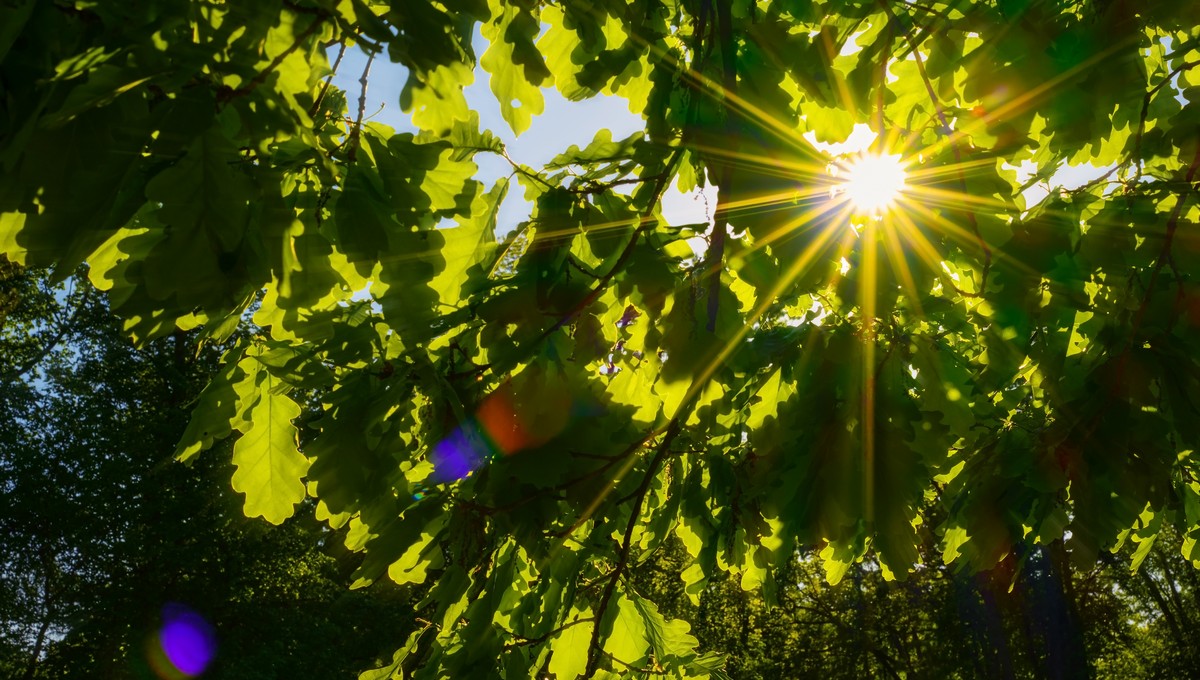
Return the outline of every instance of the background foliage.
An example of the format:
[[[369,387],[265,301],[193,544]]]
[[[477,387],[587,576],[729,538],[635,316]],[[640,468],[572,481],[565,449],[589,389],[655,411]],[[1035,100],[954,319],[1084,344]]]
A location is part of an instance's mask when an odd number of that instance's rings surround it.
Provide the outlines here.
[[[397,631],[414,626],[408,591],[385,583],[364,592],[346,590],[356,559],[336,549],[338,536],[301,517],[275,528],[244,518],[238,498],[229,491],[228,451],[188,467],[175,464],[169,455],[187,422],[186,409],[217,365],[217,352],[201,351],[183,335],[152,342],[135,352],[98,295],[87,291],[84,279],[72,279],[67,287],[49,285],[43,275],[6,265],[0,288],[13,303],[0,326],[0,371],[6,375],[0,395],[0,484],[5,502],[0,534],[0,678],[152,678],[149,661],[164,603],[181,603],[196,609],[212,623],[221,645],[206,677],[247,679],[306,674],[324,678],[350,677],[390,649]]]
[[[201,343],[231,346],[199,400],[176,453],[186,461],[234,435],[232,482],[248,513],[281,524],[314,498],[317,517],[363,554],[354,582],[433,583],[421,605],[424,622],[376,676],[628,676],[720,677],[723,661],[637,589],[630,575],[675,536],[684,548],[680,570],[689,598],[724,578],[774,604],[784,596],[797,553],[816,552],[830,584],[875,563],[885,579],[914,577],[923,554],[972,572],[1015,560],[1013,575],[1069,560],[1081,568],[1128,544],[1137,567],[1171,526],[1184,559],[1199,562],[1197,298],[1200,34],[1184,3],[1153,0],[879,3],[862,0],[651,0],[548,3],[531,0],[276,0],[252,3],[3,1],[0,5],[0,248],[12,261],[69,275],[81,262],[138,343],[192,331]],[[551,84],[569,99],[618,94],[646,119],[645,133],[568,150],[543,169],[521,166],[468,108],[461,92],[480,65],[514,133],[527,129]],[[881,221],[851,216],[830,192],[829,158],[805,140],[840,141],[860,122],[881,133],[878,148],[907,158],[911,198]],[[364,98],[329,84],[330,56],[344,47],[403,64],[409,75],[401,102],[423,132],[403,135],[364,120]],[[1027,207],[1011,165],[1029,159],[1044,178],[1065,162],[1112,166],[1102,179]],[[718,186],[715,226],[665,224],[659,205],[666,187]],[[494,215],[509,190],[533,202],[531,217],[498,243]],[[505,157],[514,173],[489,187],[474,179],[480,154]],[[302,394],[321,395],[312,437],[299,435]],[[697,256],[684,241],[703,233],[708,248]]]

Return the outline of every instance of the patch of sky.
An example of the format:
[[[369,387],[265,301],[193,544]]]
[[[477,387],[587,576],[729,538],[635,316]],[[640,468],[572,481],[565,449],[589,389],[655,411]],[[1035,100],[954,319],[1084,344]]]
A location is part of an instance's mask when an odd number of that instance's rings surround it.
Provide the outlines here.
[[[544,87],[545,109],[543,114],[534,118],[531,128],[520,136],[515,135],[501,116],[499,104],[489,88],[490,74],[476,66],[473,83],[464,92],[469,106],[479,114],[481,127],[490,130],[502,140],[510,157],[518,163],[538,169],[571,146],[586,147],[600,129],[609,129],[614,140],[624,138],[644,129],[644,120],[629,111],[627,100],[616,96],[599,96],[579,102],[568,101],[552,87]],[[367,92],[365,109],[368,119],[390,126],[398,132],[417,133],[410,116],[399,109],[400,93],[409,74],[404,67],[381,58],[373,62]],[[353,107],[360,91],[358,80],[366,64],[367,56],[362,50],[348,49],[333,82],[346,92]],[[501,238],[529,216],[532,205],[522,197],[522,191],[510,191],[498,214],[496,235]],[[681,224],[706,220],[703,208],[697,208],[688,197],[677,194],[664,202],[664,212],[670,222]],[[474,159],[479,168],[476,178],[487,185],[512,173],[511,166],[503,158],[489,154],[480,154]],[[473,47],[480,55],[488,46],[477,28]]]
[[[489,88],[490,74],[476,66],[473,83],[463,92],[470,107],[479,114],[481,128],[491,130],[505,145],[508,155],[516,162],[537,169],[572,146],[586,147],[601,129],[610,130],[613,139],[622,139],[643,130],[645,123],[642,117],[629,111],[627,99],[617,96],[598,96],[578,102],[567,101],[554,87],[543,87],[544,114],[534,117],[531,128],[519,136],[515,135],[501,116],[499,104]],[[389,126],[401,133],[418,133],[410,117],[399,108],[400,93],[408,76],[407,69],[380,56],[372,63],[365,100],[365,119]],[[672,186],[663,196],[661,208],[664,219],[672,225],[711,224],[716,202],[716,188],[709,187],[685,193]],[[367,54],[361,50],[350,47],[344,56],[332,83],[346,92],[352,109],[356,108],[361,88],[359,79],[367,63]],[[530,215],[532,206],[520,190],[511,190],[497,214],[497,238],[502,238]],[[476,179],[488,185],[513,173],[506,159],[490,154],[479,154],[474,158],[478,168]],[[704,237],[696,237],[689,242],[698,254],[708,246]],[[473,47],[481,55],[487,45],[477,28]],[[336,48],[331,48],[330,61],[336,59]]]

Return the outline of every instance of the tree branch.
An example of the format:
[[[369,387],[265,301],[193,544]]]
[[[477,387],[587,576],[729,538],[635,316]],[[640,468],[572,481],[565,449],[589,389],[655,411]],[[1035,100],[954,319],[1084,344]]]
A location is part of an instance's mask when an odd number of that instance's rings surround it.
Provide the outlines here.
[[[638,219],[638,225],[629,241],[611,268],[599,278],[592,290],[568,310],[548,329],[529,342],[527,346],[536,346],[548,338],[555,332],[568,324],[576,316],[596,301],[604,292],[611,281],[622,269],[631,256],[638,241],[654,224],[653,213],[659,202],[669,179],[674,175],[673,170],[681,156],[682,148],[677,148],[672,154],[663,172],[658,175],[646,208]]]
[[[518,639],[514,642],[504,644],[505,651],[517,647],[531,645],[542,643],[554,635],[574,626],[580,624],[595,621],[596,616],[580,618],[572,621],[552,630],[541,636],[534,638],[527,638],[514,634],[513,637]]]
[[[347,141],[349,145],[348,160],[353,163],[356,159],[363,117],[365,113],[367,89],[369,80],[369,73],[376,53],[370,52],[365,67],[358,81],[361,86],[358,103],[357,116],[353,128]]]
[[[265,69],[244,85],[236,89],[223,88],[217,97],[218,102],[227,102],[235,98],[248,94],[264,83],[267,78],[274,72],[283,61],[308,40],[324,22],[324,17],[318,17],[312,21],[308,27],[299,35],[295,39],[292,44],[273,59]]]
[[[600,658],[600,642],[602,623],[607,609],[610,604],[621,575],[627,570],[633,532],[638,523],[645,497],[656,475],[658,468],[665,457],[674,439],[681,430],[681,418],[678,414],[669,424],[654,456],[649,465],[641,483],[636,491],[635,502],[625,529],[617,559],[617,563],[604,589],[595,614],[595,623],[589,645],[587,671],[584,678],[592,679],[597,671]]]
[[[37,354],[15,369],[3,375],[3,380],[7,382],[19,379],[41,363],[61,342],[68,333],[74,329],[75,323],[88,302],[93,291],[90,285],[85,284],[81,299],[69,318],[62,322],[54,335]]]
[[[1148,108],[1154,95],[1171,83],[1174,78],[1184,71],[1200,66],[1200,59],[1189,62],[1185,62],[1171,72],[1167,76],[1148,91],[1144,97],[1135,138],[1134,159],[1137,166],[1137,172],[1135,180],[1140,179],[1143,173],[1143,162],[1141,154],[1142,141],[1148,114]]]
[[[1127,351],[1132,344],[1141,326],[1160,273],[1163,267],[1170,258],[1173,242],[1183,208],[1193,191],[1192,185],[1197,171],[1200,166],[1200,145],[1198,145],[1196,151],[1185,178],[1187,189],[1179,195],[1166,226],[1163,245],[1153,267],[1142,302],[1139,306],[1132,325],[1131,334],[1122,357],[1122,361],[1118,375],[1118,385],[1122,378]]]
[[[909,29],[904,29],[904,35],[910,46],[918,71],[941,125],[941,132],[947,139],[954,153],[957,178],[960,185],[960,190],[964,195],[968,194],[965,176],[962,167],[961,153],[956,139],[950,127],[944,110],[928,76],[917,42]],[[969,293],[960,289],[954,284],[950,284],[958,294],[968,297],[980,297],[985,289],[992,262],[992,252],[982,235],[974,211],[969,208],[963,208],[984,259],[984,263],[981,272],[981,280],[976,293]],[[899,22],[887,0],[878,0],[878,4],[882,7],[892,22]]]
[[[318,95],[310,109],[310,117],[314,117],[319,109],[327,93],[333,79],[339,68],[347,49],[347,44],[343,41],[340,46],[337,56],[333,65],[331,74],[326,78]]]
[[[706,330],[711,333],[715,331],[719,307],[720,280],[723,269],[724,248],[728,227],[729,200],[722,198],[727,194],[732,196],[734,180],[731,161],[722,162],[719,172],[719,187],[718,206],[714,220],[712,235],[706,255],[706,266],[709,270],[707,298],[707,320]],[[726,134],[733,139],[732,117],[728,102],[735,94],[737,87],[736,48],[733,36],[732,0],[717,0],[718,35],[721,49],[725,108]]]

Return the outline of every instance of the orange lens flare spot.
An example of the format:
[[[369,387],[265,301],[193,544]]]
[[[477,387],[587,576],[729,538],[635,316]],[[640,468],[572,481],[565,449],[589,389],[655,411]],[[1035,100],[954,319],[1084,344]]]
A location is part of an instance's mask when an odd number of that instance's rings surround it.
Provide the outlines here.
[[[488,396],[479,407],[476,413],[476,418],[482,429],[498,450],[505,455],[511,455],[534,444],[534,439],[526,430],[514,407],[511,390],[500,389]]]
[[[461,423],[433,447],[429,457],[434,467],[433,480],[437,483],[446,483],[465,478],[486,465],[498,455],[508,456],[543,445],[564,431],[572,419],[585,413],[586,409],[576,409],[577,402],[566,382],[537,380],[515,384],[509,381],[482,400],[472,417]]]

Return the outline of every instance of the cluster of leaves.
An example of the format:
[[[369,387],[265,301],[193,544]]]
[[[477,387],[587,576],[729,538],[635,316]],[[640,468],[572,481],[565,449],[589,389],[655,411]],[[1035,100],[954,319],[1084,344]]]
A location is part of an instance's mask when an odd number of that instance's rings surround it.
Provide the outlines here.
[[[940,544],[943,560],[984,569],[1025,545],[1062,541],[1078,564],[1132,541],[1143,559],[1164,523],[1179,526],[1183,556],[1200,563],[1200,353],[1196,179],[1200,150],[1200,34],[1182,2],[1140,1],[607,0],[555,3],[532,0],[273,0],[251,3],[2,1],[0,16],[0,250],[18,262],[70,272],[81,262],[139,342],[194,328],[220,342],[249,314],[263,332],[236,343],[199,401],[178,453],[187,460],[237,431],[233,478],[250,514],[281,523],[307,495],[316,499],[317,518],[347,530],[347,547],[365,552],[357,581],[436,582],[423,605],[427,623],[374,675],[621,677],[668,671],[685,677],[720,677],[721,659],[699,652],[685,622],[668,620],[629,585],[628,572],[675,534],[690,555],[682,576],[691,593],[725,573],[770,595],[798,549],[817,549],[831,583],[871,552],[889,579],[912,572],[921,543]],[[644,133],[616,142],[606,133],[537,170],[512,161],[513,175],[487,187],[475,179],[478,154],[509,156],[462,96],[479,64],[514,133],[528,128],[550,84],[570,99],[619,94],[647,121]],[[866,122],[908,156],[915,205],[893,219],[852,221],[829,195],[828,158],[804,139],[841,140]],[[405,135],[363,120],[365,100],[330,85],[327,49],[391,58],[409,71],[402,102],[423,132]],[[436,468],[438,443],[474,441],[477,408],[493,393],[505,394],[508,428],[491,439],[520,445],[461,479]],[[1064,162],[1113,165],[1106,178],[1026,209],[1011,165],[1029,159],[1043,178]],[[703,228],[665,223],[660,204],[665,189],[717,185],[716,223],[701,257],[685,243]],[[507,242],[496,243],[494,218],[513,178],[535,208]],[[323,394],[316,435],[299,446],[297,393]],[[488,48],[477,58],[472,41],[477,26]]]

